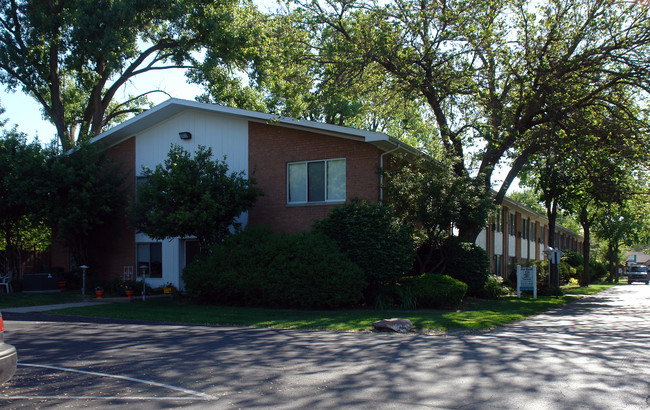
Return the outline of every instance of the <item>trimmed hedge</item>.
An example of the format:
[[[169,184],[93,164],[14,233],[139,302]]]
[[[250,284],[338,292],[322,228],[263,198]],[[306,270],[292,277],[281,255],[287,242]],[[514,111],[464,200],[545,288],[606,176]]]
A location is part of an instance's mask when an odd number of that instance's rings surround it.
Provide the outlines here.
[[[476,244],[464,242],[459,238],[451,236],[445,242],[442,249],[446,259],[446,264],[445,273],[452,277],[465,283],[468,285],[467,294],[471,296],[480,297],[487,297],[486,288],[490,278],[490,261],[487,252]]]
[[[426,273],[408,281],[408,282],[416,296],[418,308],[454,308],[460,305],[468,289],[468,285],[447,275],[443,275],[430,273]]]
[[[184,269],[183,277],[188,295],[200,303],[295,308],[336,308],[355,305],[361,301],[366,284],[362,270],[340,252],[335,242],[323,235],[315,233],[305,233],[297,235],[275,234],[269,230],[249,228],[241,233],[230,236],[221,244],[214,247],[210,255],[201,258]]]
[[[400,224],[389,207],[380,203],[373,203],[354,201],[350,204],[332,209],[326,218],[317,222],[314,228],[314,232],[322,233],[333,239],[347,256],[364,271],[371,292],[375,292],[383,287],[394,284],[412,269],[415,258],[415,254],[410,227],[406,225]]]

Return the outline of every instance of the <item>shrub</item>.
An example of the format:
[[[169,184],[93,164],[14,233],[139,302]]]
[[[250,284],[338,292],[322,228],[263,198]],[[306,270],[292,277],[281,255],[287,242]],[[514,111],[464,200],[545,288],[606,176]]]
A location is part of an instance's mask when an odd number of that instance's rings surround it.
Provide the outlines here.
[[[562,257],[562,261],[567,263],[570,266],[574,268],[578,268],[582,266],[583,266],[584,261],[584,257],[580,254],[577,252],[569,250],[567,250]]]
[[[314,228],[314,232],[322,233],[333,239],[347,256],[364,271],[369,287],[372,291],[376,291],[383,286],[394,284],[408,272],[413,266],[415,254],[411,237],[411,229],[406,225],[400,224],[389,207],[383,204],[354,201],[350,204],[334,208],[325,219],[317,222]]]
[[[258,306],[298,308],[335,308],[353,305],[359,302],[366,284],[361,270],[340,252],[335,242],[321,234],[305,233],[297,235],[274,234],[269,229],[250,229],[229,238],[223,243],[214,247],[209,255],[201,258],[185,268],[183,275],[188,295],[201,303]]]
[[[513,291],[511,288],[503,283],[505,281],[500,276],[490,274],[488,277],[480,296],[484,298],[493,299],[511,294]]]
[[[447,275],[443,275],[430,273],[426,273],[410,280],[409,283],[416,296],[418,307],[431,308],[441,308],[456,307],[460,304],[468,289],[468,285]]]
[[[384,287],[377,294],[374,304],[375,309],[383,310],[384,309],[392,309],[396,308],[413,310],[417,308],[417,293],[414,288],[410,283],[403,283]]]
[[[590,268],[591,278],[590,282],[596,282],[603,281],[607,277],[609,273],[606,265],[600,262],[596,261],[589,261]]]
[[[476,296],[481,297],[490,274],[490,261],[487,252],[477,245],[472,243],[462,242],[460,238],[456,237],[449,237],[445,242],[443,246],[443,250],[446,260],[446,268],[444,273],[467,284],[468,286],[467,294],[471,296]]]

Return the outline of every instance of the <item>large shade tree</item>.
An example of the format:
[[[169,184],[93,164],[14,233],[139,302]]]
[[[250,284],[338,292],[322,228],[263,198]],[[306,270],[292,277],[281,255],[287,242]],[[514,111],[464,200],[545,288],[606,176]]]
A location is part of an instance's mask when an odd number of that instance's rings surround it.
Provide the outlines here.
[[[100,132],[106,126],[127,114],[140,111],[146,102],[141,95],[118,98],[125,84],[143,73],[172,68],[197,66],[199,57],[207,64],[222,66],[245,64],[248,42],[253,31],[255,10],[252,6],[241,6],[238,0],[206,0],[194,1],[150,0],[146,1],[134,0],[100,1],[94,0],[50,0],[44,1],[0,0],[0,81],[11,90],[21,90],[35,99],[41,105],[44,115],[55,125],[59,142],[65,150]]]
[[[21,273],[21,252],[25,249],[37,247],[42,248],[49,244],[48,230],[43,224],[41,212],[43,203],[37,193],[38,187],[45,182],[48,175],[46,171],[46,156],[44,151],[37,142],[28,143],[26,136],[15,129],[3,130],[0,136],[0,247],[2,257],[0,264],[0,272],[5,273],[12,272],[19,277]]]
[[[562,120],[576,111],[595,106],[615,107],[621,102],[612,90],[625,86],[642,96],[650,89],[650,11],[644,2],[625,2],[573,0],[550,0],[546,2],[513,1],[455,0],[446,2],[405,0],[386,2],[331,0],[326,2],[296,2],[295,7],[303,17],[304,27],[310,30],[310,58],[353,74],[362,82],[361,72],[379,69],[404,95],[417,95],[422,102],[421,111],[428,114],[447,157],[454,161],[453,171],[460,176],[472,176],[486,188],[496,188],[494,203],[500,204],[514,179],[535,154],[545,149],[539,129]],[[481,224],[468,229],[460,234],[471,241],[481,229]],[[496,181],[495,170],[504,165],[511,169],[502,181]],[[335,50],[336,59],[331,58],[330,50]]]

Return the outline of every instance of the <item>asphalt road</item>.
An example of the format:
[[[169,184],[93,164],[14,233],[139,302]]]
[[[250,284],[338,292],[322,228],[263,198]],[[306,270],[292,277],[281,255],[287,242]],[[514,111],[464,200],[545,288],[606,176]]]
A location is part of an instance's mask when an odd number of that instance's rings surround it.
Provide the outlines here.
[[[127,406],[131,408],[388,408],[510,409],[639,409],[649,407],[650,286],[637,284],[617,287],[556,310],[487,333],[428,336],[419,334],[349,333],[156,324],[82,319],[30,314],[5,313],[6,340],[18,348],[20,364],[13,379],[0,387],[0,408],[62,408]]]

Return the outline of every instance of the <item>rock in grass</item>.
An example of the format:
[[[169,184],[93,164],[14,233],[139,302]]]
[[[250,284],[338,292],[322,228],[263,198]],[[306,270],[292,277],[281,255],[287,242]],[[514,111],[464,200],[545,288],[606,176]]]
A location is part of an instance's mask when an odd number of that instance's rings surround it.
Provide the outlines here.
[[[406,333],[412,330],[413,328],[412,322],[407,319],[393,318],[391,319],[386,319],[378,321],[373,323],[374,328],[379,331],[392,331],[402,333]]]

